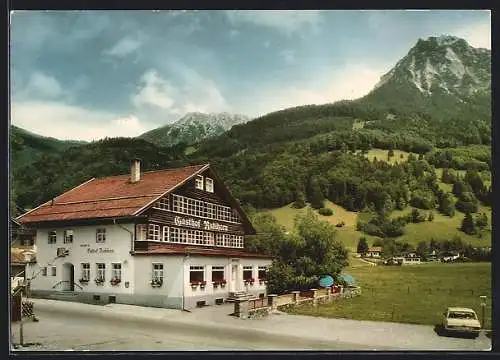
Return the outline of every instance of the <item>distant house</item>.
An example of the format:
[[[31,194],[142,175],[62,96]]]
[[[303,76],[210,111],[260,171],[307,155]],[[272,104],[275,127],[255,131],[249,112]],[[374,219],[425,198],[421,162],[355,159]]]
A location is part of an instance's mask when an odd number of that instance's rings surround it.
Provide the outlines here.
[[[369,248],[366,254],[367,257],[375,258],[379,258],[381,257],[382,247],[373,247]]]
[[[22,225],[15,219],[11,219],[10,224],[10,236],[11,240],[10,263],[11,288],[15,289],[22,281],[26,279],[26,272],[28,265],[36,263],[36,250],[35,241],[36,231],[28,228]]]
[[[410,265],[421,264],[421,258],[414,253],[410,253],[408,254],[401,255],[399,256],[395,256],[385,261],[386,264],[393,264]]]

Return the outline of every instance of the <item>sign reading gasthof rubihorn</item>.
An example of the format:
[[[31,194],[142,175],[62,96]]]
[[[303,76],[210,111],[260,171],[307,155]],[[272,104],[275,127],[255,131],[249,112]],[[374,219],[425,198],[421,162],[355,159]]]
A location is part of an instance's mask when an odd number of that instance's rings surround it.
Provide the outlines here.
[[[216,231],[227,231],[229,230],[228,226],[215,222],[204,220],[199,219],[187,218],[177,216],[173,219],[176,226],[186,226],[205,230]]]

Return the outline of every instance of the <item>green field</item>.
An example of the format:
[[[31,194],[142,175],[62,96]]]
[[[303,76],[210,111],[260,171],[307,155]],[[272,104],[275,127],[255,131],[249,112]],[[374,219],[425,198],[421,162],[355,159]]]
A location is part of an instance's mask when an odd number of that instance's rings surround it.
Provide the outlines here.
[[[382,160],[390,163],[393,164],[396,162],[400,163],[403,162],[407,161],[407,159],[410,154],[411,153],[399,150],[393,150],[394,152],[394,156],[390,158],[389,162],[388,159],[388,150],[378,149],[370,149],[366,155],[365,155],[372,163],[375,157],[376,157],[378,161]],[[417,157],[418,157],[418,154],[413,154]]]
[[[333,216],[324,216],[315,211],[319,218],[328,222],[334,225],[343,221],[345,223],[344,227],[337,228],[337,239],[345,245],[350,251],[355,251],[361,234],[356,229],[356,222],[358,214],[355,212],[350,212],[339,206],[329,201],[325,201],[325,207],[331,208],[333,211]],[[301,213],[304,213],[309,206],[301,209],[295,209],[290,205],[268,211],[276,218],[278,223],[283,226],[289,231],[294,230],[294,220],[297,215]],[[365,236],[369,239],[373,237]]]
[[[439,323],[441,314],[448,306],[460,306],[473,308],[481,318],[480,295],[488,296],[485,320],[486,328],[491,329],[491,263],[469,263],[453,264],[433,263],[398,267],[372,266],[353,258],[350,265],[344,272],[355,277],[362,290],[362,294],[358,297],[337,301],[316,307],[305,305],[288,311],[295,314],[360,320],[387,321],[418,324],[435,325]]]
[[[453,218],[443,215],[434,210],[434,221],[430,222],[416,223],[410,223],[406,225],[404,235],[400,237],[396,238],[396,240],[409,243],[416,247],[420,241],[430,241],[432,237],[436,240],[451,240],[454,236],[458,236],[466,242],[479,247],[491,245],[491,209],[484,206],[480,206],[479,211],[487,214],[489,221],[489,230],[485,231],[480,237],[468,235],[459,230],[464,215],[457,211]],[[337,229],[336,238],[347,248],[352,252],[356,251],[358,241],[361,236],[367,237],[370,246],[376,238],[356,230],[356,223],[358,216],[366,216],[362,213],[350,212],[335,204],[327,200],[325,204],[335,212],[332,216],[325,216],[319,215],[320,219],[327,221],[334,225],[342,221],[345,221],[345,226]],[[268,211],[276,217],[278,223],[283,226],[289,231],[294,230],[294,219],[297,214],[305,212],[307,208],[299,209],[295,209],[290,205]],[[395,211],[389,216],[392,218],[404,215],[411,212],[411,208],[409,207],[401,211]]]

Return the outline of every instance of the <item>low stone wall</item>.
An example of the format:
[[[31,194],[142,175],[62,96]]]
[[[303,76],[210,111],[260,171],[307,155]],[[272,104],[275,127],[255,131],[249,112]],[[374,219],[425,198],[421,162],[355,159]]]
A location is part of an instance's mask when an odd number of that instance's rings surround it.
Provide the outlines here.
[[[293,291],[289,294],[285,294],[280,296],[273,294],[268,295],[266,299],[260,299],[256,298],[250,299],[240,299],[235,301],[234,314],[240,318],[253,318],[265,316],[274,311],[283,310],[298,306],[309,305],[317,306],[319,304],[325,304],[340,299],[350,298],[361,294],[361,289],[358,287],[350,287],[345,289],[341,288],[339,292],[333,292],[331,288],[321,289],[312,289],[305,291]]]

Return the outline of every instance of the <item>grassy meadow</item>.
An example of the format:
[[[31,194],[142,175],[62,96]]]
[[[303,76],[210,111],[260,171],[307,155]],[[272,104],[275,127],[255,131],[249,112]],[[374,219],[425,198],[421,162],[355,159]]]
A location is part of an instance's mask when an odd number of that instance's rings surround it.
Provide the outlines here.
[[[489,229],[480,235],[467,235],[459,230],[464,217],[463,213],[457,211],[454,217],[450,217],[440,214],[437,210],[433,210],[434,216],[434,221],[414,224],[410,223],[405,226],[405,234],[397,238],[397,240],[409,243],[416,247],[420,241],[430,241],[432,237],[437,240],[451,239],[455,236],[459,236],[466,242],[478,247],[491,245],[491,208],[480,204],[478,213],[486,212],[489,222]],[[356,230],[357,217],[369,215],[363,213],[351,212],[327,200],[324,205],[333,210],[333,216],[324,216],[317,213],[320,218],[334,225],[343,221],[346,226],[337,228],[337,239],[343,243],[350,251],[356,251],[357,244],[361,236],[366,237],[370,246],[376,237],[365,234]],[[283,226],[289,231],[293,231],[295,215],[305,212],[307,208],[295,209],[290,204],[280,208],[269,210],[276,218],[279,224]],[[379,160],[387,161],[388,150],[372,149],[366,155],[372,162],[375,156]],[[390,158],[390,163],[406,161],[410,153],[394,149],[394,156]],[[391,218],[409,214],[412,208],[408,206],[406,209],[393,211],[390,215]],[[451,192],[452,185],[438,181],[439,186],[447,192]],[[481,172],[485,184],[489,184],[492,176],[487,172]],[[439,168],[435,170],[440,180],[443,169]],[[455,171],[462,176],[466,174],[464,170]],[[421,210],[427,213],[431,210]]]
[[[457,263],[453,264],[433,263],[395,267],[369,265],[355,258],[351,258],[349,267],[344,272],[354,276],[363,293],[358,297],[337,301],[316,307],[306,305],[287,310],[291,313],[305,315],[360,320],[383,321],[419,324],[434,325],[439,323],[442,312],[449,306],[460,306],[473,308],[481,319],[480,295],[487,295],[487,303],[485,317],[486,328],[491,330],[491,263]]]

